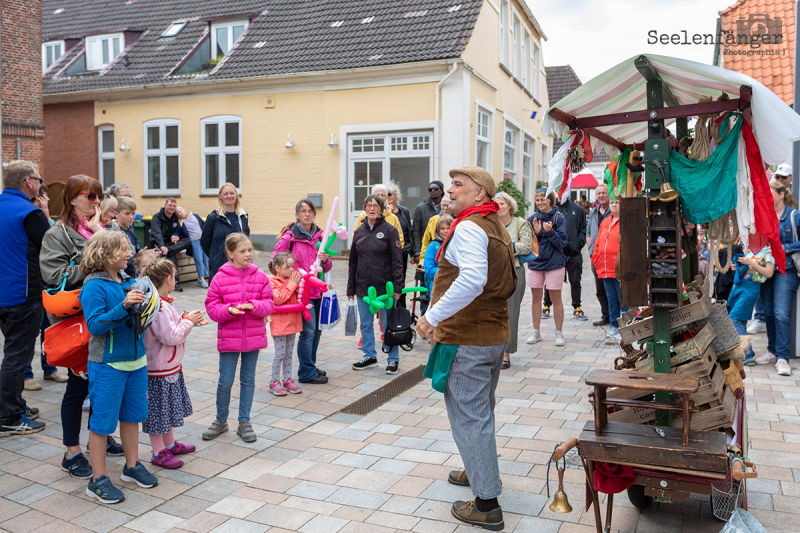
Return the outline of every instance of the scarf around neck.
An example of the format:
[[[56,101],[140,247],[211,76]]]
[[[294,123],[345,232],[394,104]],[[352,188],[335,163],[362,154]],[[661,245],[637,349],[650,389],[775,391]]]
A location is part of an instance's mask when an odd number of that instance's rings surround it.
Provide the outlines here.
[[[464,219],[473,214],[479,213],[482,217],[486,217],[491,213],[497,213],[499,210],[499,205],[494,201],[487,201],[480,205],[471,207],[464,210],[459,213],[454,221],[451,225],[450,230],[447,236],[444,240],[446,243],[452,234],[453,235],[456,226]],[[436,260],[438,261],[444,247],[444,243],[443,243],[437,254]]]

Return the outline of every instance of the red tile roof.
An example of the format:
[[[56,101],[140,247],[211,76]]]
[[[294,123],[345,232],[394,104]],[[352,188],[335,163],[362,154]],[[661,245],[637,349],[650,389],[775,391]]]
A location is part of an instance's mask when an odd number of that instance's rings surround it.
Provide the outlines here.
[[[795,20],[795,0],[740,0],[726,9],[719,12],[721,37],[719,66],[748,75],[762,83],[776,94],[788,105],[793,104],[793,80]],[[730,35],[738,41],[738,35],[752,31],[764,35],[764,28],[771,37],[781,33],[784,41],[779,44],[768,44],[759,43],[759,48],[753,48],[751,44],[725,44],[726,36]],[[773,52],[778,55],[757,55]]]

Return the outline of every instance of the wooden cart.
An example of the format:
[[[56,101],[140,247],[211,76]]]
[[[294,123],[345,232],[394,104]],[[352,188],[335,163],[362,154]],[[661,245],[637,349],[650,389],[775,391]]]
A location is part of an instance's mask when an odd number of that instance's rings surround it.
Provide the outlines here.
[[[557,459],[575,444],[586,465],[587,482],[591,490],[598,533],[610,530],[613,495],[608,496],[606,526],[602,524],[597,491],[593,482],[594,463],[598,461],[633,466],[637,483],[627,491],[631,502],[638,508],[646,507],[653,498],[663,502],[689,498],[690,493],[711,495],[711,483],[720,480],[743,480],[756,472],[744,472],[738,462],[735,469],[730,467],[729,450],[733,447],[745,458],[747,454],[747,426],[745,398],[738,399],[735,426],[736,439],[728,445],[725,433],[714,431],[691,431],[691,414],[697,411],[688,398],[700,388],[697,377],[670,374],[671,325],[676,326],[672,316],[683,302],[683,281],[688,285],[698,273],[697,238],[696,228],[683,243],[680,201],[673,195],[656,199],[669,176],[670,145],[664,120],[676,119],[677,140],[687,137],[687,117],[737,110],[750,117],[751,85],[740,85],[738,98],[682,106],[646,56],[638,56],[633,63],[645,82],[647,109],[578,118],[555,107],[547,112],[550,118],[623,151],[627,148],[644,149],[645,193],[642,197],[621,198],[620,229],[620,262],[621,303],[623,307],[650,306],[654,314],[646,325],[654,343],[652,373],[594,370],[585,381],[593,387],[594,420],[586,424],[580,437],[559,448],[553,456]],[[608,406],[620,406],[655,410],[655,425],[608,422]],[[643,143],[627,144],[596,128],[630,124],[646,122],[648,139]],[[609,398],[605,392],[609,387],[626,388],[655,393],[655,402]],[[675,259],[654,259],[656,243],[664,247],[674,247],[678,254]],[[681,412],[681,428],[671,427],[671,413]],[[673,404],[669,394],[681,396],[680,406]],[[681,260],[680,250],[687,251],[687,260]]]

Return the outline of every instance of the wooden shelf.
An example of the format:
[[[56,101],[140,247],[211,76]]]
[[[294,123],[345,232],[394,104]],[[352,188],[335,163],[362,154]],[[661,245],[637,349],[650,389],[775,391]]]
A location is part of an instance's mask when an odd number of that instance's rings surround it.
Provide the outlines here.
[[[677,290],[673,289],[655,288],[651,288],[651,293],[656,293],[673,294],[677,294],[678,292]]]

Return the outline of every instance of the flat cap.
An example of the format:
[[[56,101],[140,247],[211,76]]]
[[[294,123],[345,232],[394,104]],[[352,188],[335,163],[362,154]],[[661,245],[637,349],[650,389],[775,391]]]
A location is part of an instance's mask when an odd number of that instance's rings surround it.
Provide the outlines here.
[[[492,199],[496,193],[496,185],[494,180],[490,173],[482,167],[469,165],[465,165],[458,168],[450,170],[449,174],[452,179],[457,172],[468,176],[480,187],[485,188],[487,195]]]

